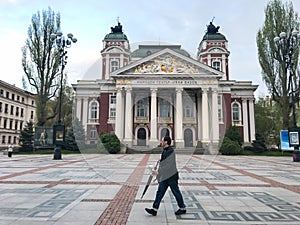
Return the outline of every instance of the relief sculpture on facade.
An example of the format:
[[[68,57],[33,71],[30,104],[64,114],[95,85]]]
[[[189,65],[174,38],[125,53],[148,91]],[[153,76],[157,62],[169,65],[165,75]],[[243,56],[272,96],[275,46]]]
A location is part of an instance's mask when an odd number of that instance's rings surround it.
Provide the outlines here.
[[[191,74],[195,73],[199,73],[199,70],[196,68],[191,64],[177,60],[175,60],[172,56],[168,55],[167,56],[163,56],[153,60],[154,61],[149,61],[135,68],[134,72],[135,74],[144,73],[187,73]]]

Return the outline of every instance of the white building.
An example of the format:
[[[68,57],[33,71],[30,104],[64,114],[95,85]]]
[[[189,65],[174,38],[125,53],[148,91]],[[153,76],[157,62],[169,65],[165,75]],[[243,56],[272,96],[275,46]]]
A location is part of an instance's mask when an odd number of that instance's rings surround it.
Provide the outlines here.
[[[36,108],[35,103],[35,95],[27,91],[25,91],[15,86],[0,80],[0,138],[1,136],[0,148],[4,149],[9,145],[18,145],[20,133],[23,129],[27,121],[34,120]]]
[[[91,80],[80,80],[73,86],[76,93],[76,104],[75,115],[82,123],[86,131],[87,143],[95,143],[98,138],[98,134],[102,132],[115,132],[121,141],[129,147],[149,149],[157,146],[163,136],[167,135],[171,137],[176,148],[182,148],[193,147],[201,145],[208,148],[211,153],[216,153],[227,128],[232,124],[238,127],[245,143],[249,143],[255,139],[254,106],[254,95],[257,85],[252,85],[252,81],[240,81],[230,80],[228,65],[230,54],[225,36],[218,32],[219,27],[215,27],[212,23],[207,27],[207,31],[199,45],[197,58],[193,58],[179,45],[140,45],[138,49],[131,53],[129,40],[122,30],[122,26],[119,22],[103,40],[102,59],[102,74],[99,74],[99,79]]]

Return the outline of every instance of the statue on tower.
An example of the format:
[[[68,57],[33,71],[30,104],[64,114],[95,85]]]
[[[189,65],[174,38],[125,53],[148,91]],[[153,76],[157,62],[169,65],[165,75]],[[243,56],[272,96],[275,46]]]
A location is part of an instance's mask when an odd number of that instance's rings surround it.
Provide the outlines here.
[[[213,26],[213,22],[209,22],[211,23],[207,26],[207,34],[216,34],[218,31],[220,27],[221,26],[217,26],[217,28],[214,24]]]
[[[120,22],[118,22],[118,25],[114,27],[111,27],[111,33],[123,33],[122,30],[122,24],[121,26]]]

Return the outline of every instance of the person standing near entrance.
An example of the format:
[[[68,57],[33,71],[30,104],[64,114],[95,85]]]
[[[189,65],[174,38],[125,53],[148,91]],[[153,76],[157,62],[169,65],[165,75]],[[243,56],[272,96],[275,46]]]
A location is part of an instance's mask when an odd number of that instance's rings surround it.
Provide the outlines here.
[[[171,146],[171,139],[169,136],[165,136],[162,140],[161,144],[163,148],[163,153],[162,151],[159,167],[159,169],[152,172],[155,175],[157,175],[158,184],[158,188],[157,190],[155,199],[152,208],[145,208],[146,212],[156,217],[159,207],[160,203],[164,196],[169,186],[178,204],[179,209],[175,212],[175,216],[176,215],[186,214],[186,208],[181,192],[179,188],[178,183],[179,176],[176,164],[176,159],[174,150]]]
[[[8,157],[11,158],[12,157],[13,147],[14,146],[10,145],[8,147]]]

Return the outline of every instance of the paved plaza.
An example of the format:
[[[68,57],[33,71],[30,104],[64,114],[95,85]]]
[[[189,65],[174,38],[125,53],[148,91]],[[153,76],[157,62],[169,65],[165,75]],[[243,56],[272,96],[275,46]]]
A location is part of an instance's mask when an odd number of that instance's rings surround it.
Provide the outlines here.
[[[160,154],[129,154],[125,155],[85,154],[77,155],[63,155],[62,160],[53,160],[53,155],[13,155],[12,159],[4,155],[0,155],[0,225],[107,225],[111,224],[122,225],[146,225],[167,224],[171,225],[182,224],[192,225],[255,224],[285,225],[290,224],[300,224],[300,163],[292,162],[291,157],[226,156],[177,154],[178,168],[180,172],[180,187],[187,206],[187,214],[179,216],[173,214],[178,208],[172,194],[168,189],[156,217],[147,214],[143,208],[151,207],[157,188],[157,183],[153,182],[142,200],[141,196],[149,175],[149,166],[154,165],[159,158]]]

